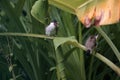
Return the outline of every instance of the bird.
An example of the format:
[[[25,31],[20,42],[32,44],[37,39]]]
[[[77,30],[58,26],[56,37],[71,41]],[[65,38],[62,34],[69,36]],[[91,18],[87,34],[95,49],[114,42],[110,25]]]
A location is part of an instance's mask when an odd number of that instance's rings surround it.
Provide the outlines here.
[[[89,36],[85,43],[85,47],[87,48],[86,53],[86,54],[90,55],[88,54],[92,54],[93,50],[96,46],[96,40],[98,36],[99,35],[92,35],[90,36]]]
[[[45,34],[48,36],[53,36],[57,35],[58,31],[58,22],[55,20],[54,20],[51,22],[50,23],[45,29]]]

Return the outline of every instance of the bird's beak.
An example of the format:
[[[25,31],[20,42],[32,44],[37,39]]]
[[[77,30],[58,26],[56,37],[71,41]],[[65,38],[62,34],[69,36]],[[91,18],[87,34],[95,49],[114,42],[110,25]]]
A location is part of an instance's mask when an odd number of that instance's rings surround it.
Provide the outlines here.
[[[97,39],[99,35],[96,35],[95,38]]]
[[[58,27],[59,26],[59,22],[57,22],[54,24]]]

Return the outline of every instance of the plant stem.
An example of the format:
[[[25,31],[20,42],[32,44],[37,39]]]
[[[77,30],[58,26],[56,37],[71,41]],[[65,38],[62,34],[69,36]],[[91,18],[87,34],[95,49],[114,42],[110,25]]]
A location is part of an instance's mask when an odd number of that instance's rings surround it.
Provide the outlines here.
[[[106,64],[111,68],[120,76],[120,68],[118,67],[113,63],[105,57],[98,53],[96,53],[95,56],[96,57]]]
[[[16,76],[15,75],[14,70],[12,70],[12,75],[14,80],[16,80]]]
[[[88,76],[88,80],[91,80],[93,67],[94,57],[95,56],[92,56],[90,62],[89,71]]]
[[[92,55],[96,57],[97,57],[97,58],[106,64],[112,69],[120,76],[120,68],[117,66],[112,62],[110,60],[103,56],[99,53],[96,53]],[[80,44],[79,45],[75,45],[78,47],[86,51],[86,50],[85,46],[84,46]]]
[[[59,53],[58,49],[54,52],[56,52],[56,58],[57,66],[56,64],[57,70],[57,72],[58,80],[67,80],[65,72],[65,67],[63,61],[63,55],[62,57],[61,53]]]
[[[104,38],[112,49],[119,61],[120,61],[120,54],[117,48],[116,47],[107,35],[100,27],[95,27],[96,29]]]
[[[53,39],[55,37],[51,37],[44,35],[37,34],[25,33],[15,33],[9,32],[7,33],[0,33],[0,36],[17,36],[30,37],[40,38]]]
[[[84,54],[82,49],[80,49],[79,48],[78,53],[80,53],[79,57],[80,55],[80,68],[81,76],[81,80],[86,80],[85,67],[84,59],[84,55],[82,54]],[[78,35],[77,33],[78,37],[78,42],[81,43],[82,43],[82,27],[80,22],[77,28],[77,31]]]

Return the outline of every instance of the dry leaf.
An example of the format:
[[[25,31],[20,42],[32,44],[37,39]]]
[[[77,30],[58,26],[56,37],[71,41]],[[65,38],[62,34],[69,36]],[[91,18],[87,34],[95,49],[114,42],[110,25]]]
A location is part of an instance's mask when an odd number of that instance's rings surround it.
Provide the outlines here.
[[[79,20],[87,27],[85,28],[88,28],[92,25],[98,26],[101,25],[113,24],[114,23],[119,22],[120,16],[120,0],[94,0],[89,3],[85,4],[84,4],[80,6],[76,9],[76,15],[77,15]]]

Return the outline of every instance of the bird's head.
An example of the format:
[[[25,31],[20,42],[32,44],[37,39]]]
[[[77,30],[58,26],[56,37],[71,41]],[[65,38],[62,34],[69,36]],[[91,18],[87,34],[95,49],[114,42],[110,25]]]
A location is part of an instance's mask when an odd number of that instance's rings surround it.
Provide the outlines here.
[[[58,22],[55,20],[52,21],[56,27],[58,26]]]
[[[96,36],[95,35],[91,35],[89,38],[89,41],[92,42],[96,42]]]

